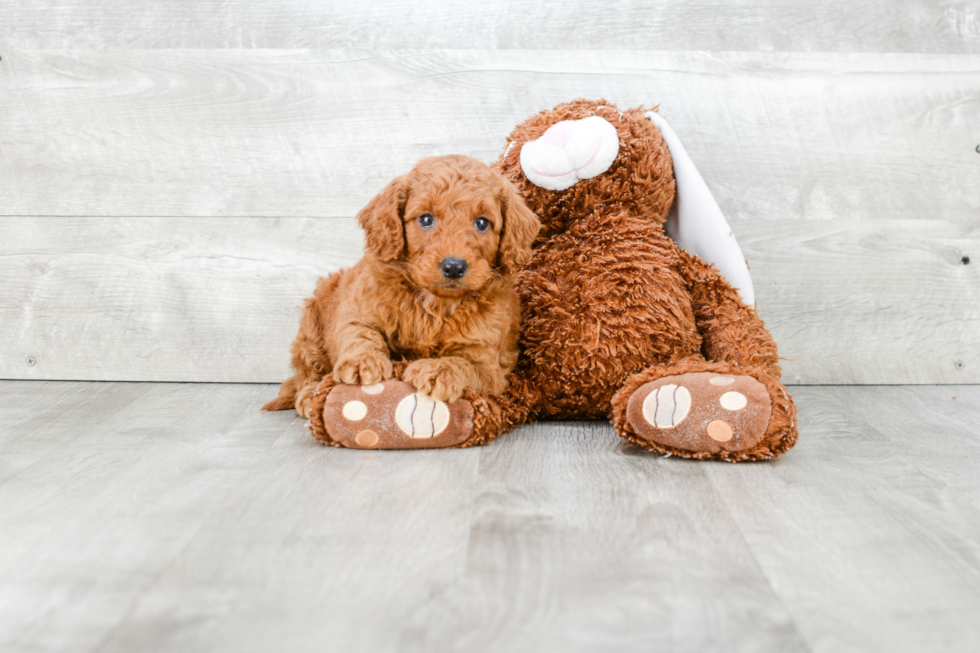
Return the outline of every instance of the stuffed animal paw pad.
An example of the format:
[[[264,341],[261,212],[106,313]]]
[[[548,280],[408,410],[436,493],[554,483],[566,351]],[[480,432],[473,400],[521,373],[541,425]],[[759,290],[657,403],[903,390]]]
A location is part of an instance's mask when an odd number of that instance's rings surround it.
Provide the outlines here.
[[[396,379],[370,385],[338,385],[331,390],[324,405],[323,414],[324,426],[331,437],[346,448],[387,449],[438,448],[456,446],[466,441],[471,434],[473,426],[473,408],[469,402],[461,399],[450,404],[434,399],[418,391],[409,384]]]
[[[764,385],[752,377],[698,372],[666,377],[644,384],[631,395],[627,407],[627,419],[637,435],[651,442],[685,451],[702,452],[742,451],[757,444],[767,429],[771,414],[771,401]]]

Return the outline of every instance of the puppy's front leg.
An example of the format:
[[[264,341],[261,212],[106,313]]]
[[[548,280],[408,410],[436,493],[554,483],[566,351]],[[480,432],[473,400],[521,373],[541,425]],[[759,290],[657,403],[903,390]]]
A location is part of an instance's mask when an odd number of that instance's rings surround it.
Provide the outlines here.
[[[355,324],[351,324],[340,328],[337,333],[338,350],[337,359],[333,369],[333,378],[340,383],[368,385],[392,378],[393,368],[387,344],[381,334],[367,326]]]
[[[506,386],[506,380],[504,372],[494,360],[473,360],[459,356],[442,357],[417,360],[408,365],[403,375],[404,380],[432,398],[450,403],[460,398],[466,388],[481,392],[502,393]]]

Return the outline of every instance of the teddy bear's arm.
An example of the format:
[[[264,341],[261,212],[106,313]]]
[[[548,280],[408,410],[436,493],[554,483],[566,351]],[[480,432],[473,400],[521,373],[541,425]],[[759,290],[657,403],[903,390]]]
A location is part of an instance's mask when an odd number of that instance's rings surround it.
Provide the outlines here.
[[[702,354],[707,361],[726,362],[749,368],[761,368],[777,379],[781,377],[776,344],[755,310],[742,302],[738,293],[715,268],[681,249],[681,271],[688,283],[697,327],[702,339]]]

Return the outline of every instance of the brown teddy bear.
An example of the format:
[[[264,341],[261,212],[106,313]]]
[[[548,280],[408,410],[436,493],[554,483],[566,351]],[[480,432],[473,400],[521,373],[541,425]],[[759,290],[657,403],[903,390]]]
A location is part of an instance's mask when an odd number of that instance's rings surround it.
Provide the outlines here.
[[[483,444],[520,424],[539,419],[590,419],[608,417],[621,438],[652,451],[691,458],[736,461],[770,459],[790,449],[797,439],[795,407],[781,382],[776,346],[753,307],[752,285],[740,250],[705,185],[669,126],[657,114],[638,108],[622,112],[606,101],[577,100],[533,116],[514,129],[495,168],[515,183],[529,207],[543,223],[530,261],[515,278],[522,305],[521,354],[504,395],[481,395],[471,392],[449,405],[428,398],[398,379],[406,363],[396,363],[396,378],[367,390],[325,379],[314,394],[309,410],[311,431],[318,439],[331,445],[367,448],[453,447]]]

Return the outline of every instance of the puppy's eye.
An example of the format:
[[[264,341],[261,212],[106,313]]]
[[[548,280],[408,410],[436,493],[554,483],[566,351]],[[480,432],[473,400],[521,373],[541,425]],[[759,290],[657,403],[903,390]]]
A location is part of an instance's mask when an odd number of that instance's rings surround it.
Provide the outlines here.
[[[421,215],[418,219],[419,225],[424,228],[429,228],[433,226],[435,219],[433,215],[428,213]]]
[[[487,231],[491,226],[490,221],[483,216],[477,218],[475,222],[475,226],[478,231],[483,232]]]

